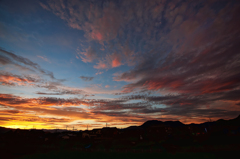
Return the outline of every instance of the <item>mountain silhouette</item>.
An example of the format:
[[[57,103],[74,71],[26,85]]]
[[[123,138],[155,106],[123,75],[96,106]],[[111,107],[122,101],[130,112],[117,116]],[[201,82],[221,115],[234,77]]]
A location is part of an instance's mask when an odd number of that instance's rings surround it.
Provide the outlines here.
[[[186,124],[184,124],[179,121],[166,121],[164,122],[156,120],[150,120],[146,122],[139,127],[146,128],[153,126],[158,126],[162,125],[162,126],[177,127],[183,126]]]
[[[166,121],[164,122],[156,120],[150,120],[145,122],[140,126],[139,127],[144,129],[148,128],[152,126],[161,126],[178,127],[186,126],[187,125],[192,126],[196,125],[194,126],[206,126],[204,127],[215,125],[231,125],[240,126],[240,115],[237,115],[239,116],[233,119],[226,120],[222,119],[220,119],[216,121],[206,122],[198,124],[193,123],[189,124],[184,124],[179,121]],[[125,129],[137,129],[138,126],[131,126],[127,128]]]
[[[148,120],[150,121],[146,121],[145,123],[140,126],[140,127],[145,128],[147,128],[154,125],[156,126],[157,125],[161,125],[164,123],[162,121],[154,120]]]

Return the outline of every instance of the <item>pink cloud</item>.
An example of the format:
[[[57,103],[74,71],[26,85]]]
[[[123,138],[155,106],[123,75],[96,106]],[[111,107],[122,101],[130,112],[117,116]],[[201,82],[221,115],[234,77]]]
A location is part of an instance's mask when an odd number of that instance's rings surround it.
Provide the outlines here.
[[[106,56],[106,59],[108,63],[113,67],[111,68],[117,67],[121,65],[122,65],[121,60],[121,55],[117,54],[118,53],[113,53],[113,54]]]
[[[107,66],[104,62],[100,61],[99,62],[97,65],[94,65],[94,68],[99,69],[106,69],[107,67]]]
[[[112,67],[117,67],[121,65],[121,63],[118,58],[115,58],[112,62]]]
[[[103,38],[102,34],[99,32],[92,32],[91,34],[91,38],[97,40],[101,41]]]
[[[46,10],[50,10],[50,8],[46,5],[40,2],[41,3],[39,3],[42,8]]]
[[[65,21],[66,21],[71,28],[82,30],[85,32],[85,37],[89,39],[90,40],[95,40],[101,43],[104,41],[106,41],[114,39],[118,34],[120,27],[122,23],[123,19],[121,15],[121,10],[119,10],[116,4],[111,2],[109,4],[107,7],[101,8],[96,4],[83,3],[85,4],[84,6],[82,2],[75,1],[77,2],[69,2],[67,1],[65,5],[61,2],[57,1],[58,2],[49,2],[46,4],[40,3],[41,7],[44,9],[51,11],[57,16],[58,16]]]
[[[94,75],[99,75],[105,72],[98,72]]]
[[[95,50],[91,47],[88,48],[88,50],[87,48],[85,52],[80,52],[81,55],[84,55],[82,56],[80,56],[83,62],[88,63],[86,62],[91,62],[97,58],[97,55]]]
[[[36,56],[42,59],[47,62],[52,63],[49,61],[50,60],[45,57],[37,55],[39,56]]]
[[[106,84],[105,88],[109,88],[111,86],[107,85]]]

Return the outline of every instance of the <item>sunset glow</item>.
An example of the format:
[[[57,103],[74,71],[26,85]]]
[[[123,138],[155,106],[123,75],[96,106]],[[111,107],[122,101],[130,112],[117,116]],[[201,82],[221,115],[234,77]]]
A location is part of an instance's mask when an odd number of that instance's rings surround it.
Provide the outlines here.
[[[82,130],[100,128],[107,126],[123,128],[133,125],[142,125],[146,120],[179,121],[185,124],[196,123],[201,123],[211,120],[236,118],[240,113],[240,1],[222,0],[183,1],[179,0],[125,0],[115,1],[95,0],[91,1],[85,0],[36,0],[32,1],[2,0],[0,4],[0,126],[9,128],[32,129],[61,129]]]

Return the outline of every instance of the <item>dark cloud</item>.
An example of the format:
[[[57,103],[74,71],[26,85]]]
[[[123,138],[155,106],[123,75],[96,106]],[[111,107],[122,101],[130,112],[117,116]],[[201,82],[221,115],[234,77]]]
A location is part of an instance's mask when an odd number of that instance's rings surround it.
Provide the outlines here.
[[[86,96],[90,96],[92,95],[80,89],[71,87],[64,86],[62,83],[57,81],[58,82],[47,82],[36,85],[38,86],[36,87],[43,88],[47,89],[47,91],[52,91],[50,92],[44,92],[40,91],[36,92],[36,94],[43,95],[79,95]]]
[[[14,108],[20,111],[33,111],[41,113],[62,116],[97,119],[97,121],[101,121],[102,116],[109,117],[114,117],[116,121],[129,122],[143,122],[147,120],[154,119],[160,119],[163,114],[168,117],[164,118],[166,119],[170,118],[168,116],[177,116],[183,118],[200,117],[207,118],[211,117],[212,118],[220,117],[230,118],[239,114],[240,110],[224,109],[222,108],[212,107],[211,104],[214,101],[218,101],[219,96],[226,95],[217,93],[215,95],[208,97],[204,95],[193,97],[190,95],[176,95],[154,96],[130,96],[128,99],[125,97],[118,99],[113,100],[101,99],[97,99],[59,98],[50,97],[32,98],[24,98],[17,96],[9,94],[0,94],[0,104],[5,107]],[[88,111],[82,108],[76,107],[74,106],[82,106],[80,105],[88,106]],[[58,108],[48,108],[52,106],[62,106]],[[132,102],[135,100],[140,100],[141,98],[141,102]],[[19,113],[14,111],[9,113]],[[237,104],[240,100],[236,100]],[[210,107],[207,105],[210,104]]]
[[[15,120],[17,118],[7,117],[0,117],[0,121],[8,121]]]
[[[30,118],[23,119],[19,119],[20,121],[35,122],[43,122],[47,124],[52,123],[54,124],[63,122],[67,122],[72,121],[70,119],[62,118],[46,118],[40,117],[42,118],[38,117],[28,117]]]
[[[80,99],[74,98],[65,99],[63,98],[45,97],[35,98],[21,98],[20,96],[16,96],[9,94],[0,94],[0,104],[6,106],[19,106],[28,107],[28,106],[32,107],[36,107],[41,106],[39,107],[52,106],[78,106],[82,104],[88,105],[88,102],[85,101]]]
[[[119,74],[114,77],[114,81],[125,81],[130,83],[123,87],[122,93],[134,93],[147,90],[156,93],[163,94],[160,96],[155,96],[143,95],[126,97],[127,99],[148,101],[152,105],[162,105],[167,107],[163,109],[155,110],[150,107],[139,111],[148,113],[161,112],[161,114],[185,116],[190,115],[201,116],[201,113],[211,116],[224,116],[224,112],[228,116],[234,116],[240,112],[235,107],[236,113],[232,110],[227,110],[228,105],[240,102],[238,97],[240,85],[240,69],[239,64],[240,58],[239,54],[240,50],[238,46],[240,40],[238,34],[240,33],[238,17],[239,11],[239,4],[232,5],[232,3],[224,1],[228,3],[216,13],[215,3],[212,3],[213,8],[209,8],[207,3],[196,10],[191,10],[191,3],[185,4],[181,2],[177,5],[167,7],[164,16],[167,20],[162,29],[162,37],[165,36],[168,38],[163,38],[164,41],[153,41],[153,43],[158,43],[161,48],[157,46],[151,47],[146,44],[147,50],[142,56],[134,68],[126,72]],[[215,104],[221,101],[225,108],[220,108]],[[181,11],[191,13],[190,15],[180,13]],[[185,6],[190,9],[182,10]],[[210,109],[203,109],[210,105]],[[184,19],[179,17],[184,15]],[[166,31],[167,27],[170,31]],[[165,94],[173,94],[171,96]]]
[[[40,92],[36,92],[36,94],[41,95],[64,95],[64,93],[50,93]]]
[[[21,56],[15,54],[11,52],[7,51],[2,48],[0,48],[0,52],[4,55],[0,55],[1,59],[0,62],[2,65],[9,65],[7,64],[13,65],[21,69],[29,70],[32,71],[36,72],[36,71],[51,78],[52,79],[56,80],[52,72],[45,70],[40,66],[36,63],[35,63],[28,59]],[[64,81],[62,78],[60,81]]]
[[[7,112],[12,114],[16,114],[21,112],[17,110],[16,110],[8,110]]]
[[[64,94],[72,95],[76,95],[91,96],[91,94],[89,94],[82,90],[77,88],[67,87],[63,85],[60,81],[52,82],[54,81],[48,82],[46,82],[38,76],[34,75],[30,76],[31,75],[18,75],[3,71],[0,71],[0,84],[6,86],[30,86],[47,89],[47,92],[38,92],[35,94],[44,95],[66,95]],[[48,92],[48,91],[52,91],[53,92]]]
[[[64,86],[60,81],[54,82],[46,82],[38,76],[22,75],[18,75],[3,71],[0,71],[0,84],[6,86],[30,86],[42,88],[46,88],[47,90],[48,91],[53,91],[52,93],[48,92],[37,92],[36,94],[43,95],[66,95],[64,94],[71,95],[78,95],[89,96],[91,95],[80,89],[68,87]]]
[[[80,78],[84,81],[92,81],[94,77],[91,77],[82,76],[78,77]]]

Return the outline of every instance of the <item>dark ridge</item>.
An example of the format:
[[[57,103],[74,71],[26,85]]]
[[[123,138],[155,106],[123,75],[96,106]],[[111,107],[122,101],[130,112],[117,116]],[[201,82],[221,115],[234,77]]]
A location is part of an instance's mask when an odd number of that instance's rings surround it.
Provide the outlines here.
[[[144,129],[142,127],[136,126],[131,126],[124,129],[125,130],[135,130]]]
[[[11,130],[10,128],[0,127],[0,133],[5,133]]]
[[[156,120],[152,120],[148,121],[141,125],[140,127],[145,128],[147,128],[153,126],[158,126],[162,125],[163,126],[178,127],[184,126],[186,124],[184,124],[179,121],[166,121],[164,122]]]
[[[179,127],[186,125],[184,124],[179,121],[168,121],[164,122],[165,127],[166,126],[177,127]]]
[[[161,125],[164,123],[162,121],[154,120],[150,120],[146,122],[139,127],[145,128],[155,125]]]

